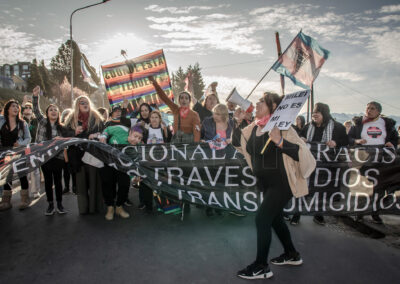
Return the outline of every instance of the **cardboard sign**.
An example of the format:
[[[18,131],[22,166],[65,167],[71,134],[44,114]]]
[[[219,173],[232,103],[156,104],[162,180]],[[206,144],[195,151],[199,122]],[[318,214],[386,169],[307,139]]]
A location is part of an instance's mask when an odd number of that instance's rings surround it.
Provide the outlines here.
[[[276,109],[269,121],[265,126],[262,131],[263,132],[269,131],[276,126],[281,130],[286,130],[290,128],[293,122],[303,106],[310,94],[310,90],[301,91],[286,95],[285,96],[282,101]]]

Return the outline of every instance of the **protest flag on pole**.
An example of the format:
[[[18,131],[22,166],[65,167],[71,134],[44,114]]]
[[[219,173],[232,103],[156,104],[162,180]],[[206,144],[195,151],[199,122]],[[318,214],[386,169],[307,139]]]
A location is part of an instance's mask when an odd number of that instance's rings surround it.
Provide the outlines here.
[[[290,78],[294,84],[306,89],[310,89],[313,83],[317,77],[324,62],[328,59],[330,52],[319,45],[316,40],[304,34],[300,31],[285,51],[274,64],[271,68],[280,74]]]
[[[164,102],[159,98],[152,84],[148,79],[149,75],[159,79],[160,85],[171,100],[173,97],[171,83],[163,50],[158,50],[151,53],[140,56],[133,59],[104,66],[101,66],[106,89],[110,105],[119,104],[126,98],[136,110],[139,106],[139,101],[157,105],[161,112],[165,112],[169,109]]]
[[[82,77],[83,75],[83,81],[87,83],[92,87],[95,88],[99,88],[99,87],[95,82],[91,76],[91,75],[88,69],[87,68],[85,61],[83,57],[81,57],[81,62],[80,62]]]

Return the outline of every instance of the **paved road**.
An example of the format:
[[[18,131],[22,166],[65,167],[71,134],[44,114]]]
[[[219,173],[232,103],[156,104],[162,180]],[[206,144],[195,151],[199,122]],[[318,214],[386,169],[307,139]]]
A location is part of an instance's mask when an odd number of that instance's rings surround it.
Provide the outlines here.
[[[209,218],[200,209],[193,209],[183,222],[176,216],[155,215],[150,216],[132,206],[127,210],[134,215],[130,220],[117,219],[111,222],[106,222],[102,215],[78,216],[75,195],[64,195],[64,205],[70,212],[66,215],[43,216],[47,205],[44,196],[28,210],[20,212],[15,208],[19,198],[13,197],[14,209],[0,213],[1,234],[0,239],[0,283],[172,283],[243,283],[247,282],[236,277],[236,272],[254,260],[256,246],[254,216],[238,217],[228,215]],[[400,271],[400,250],[381,241],[363,237],[356,233],[349,233],[345,230],[338,230],[331,226],[322,227],[314,224],[310,217],[303,217],[300,226],[291,229],[296,244],[304,259],[304,264],[300,267],[271,267],[275,277],[264,282],[280,283],[399,283]],[[281,247],[274,236],[271,252],[271,257],[281,254]],[[132,197],[137,204],[137,193],[131,193]]]

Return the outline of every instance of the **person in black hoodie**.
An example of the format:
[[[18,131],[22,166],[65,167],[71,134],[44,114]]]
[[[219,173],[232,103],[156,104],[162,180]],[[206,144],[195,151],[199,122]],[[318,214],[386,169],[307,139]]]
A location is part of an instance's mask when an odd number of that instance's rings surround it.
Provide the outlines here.
[[[312,115],[312,121],[305,125],[300,135],[305,142],[314,142],[326,144],[328,147],[333,148],[345,146],[349,145],[348,138],[345,127],[342,124],[335,121],[332,117],[330,113],[330,109],[328,105],[323,103],[316,103]],[[325,220],[322,215],[315,215],[313,221],[320,225],[325,225]]]
[[[396,122],[392,119],[385,116],[381,115],[382,107],[378,102],[373,101],[369,103],[368,102],[364,116],[357,116],[353,118],[354,125],[348,133],[350,145],[373,145],[377,146],[382,145],[386,147],[396,147],[398,138],[398,134],[395,128]],[[382,220],[376,212],[371,215],[373,223],[382,224]],[[362,222],[362,215],[358,215],[357,220]],[[385,193],[378,190],[378,194],[382,197]]]

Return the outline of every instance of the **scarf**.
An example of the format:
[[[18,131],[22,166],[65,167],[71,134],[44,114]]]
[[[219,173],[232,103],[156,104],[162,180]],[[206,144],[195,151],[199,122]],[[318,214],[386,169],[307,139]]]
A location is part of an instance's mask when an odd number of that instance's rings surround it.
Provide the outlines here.
[[[364,116],[362,120],[362,124],[364,124],[370,122],[375,121],[379,119],[379,116],[373,119],[367,118],[369,117]]]
[[[89,112],[85,113],[83,113],[79,112],[78,118],[79,119],[77,120],[82,122],[82,126],[84,131],[88,129],[88,122],[89,116]]]
[[[182,118],[186,118],[189,113],[190,108],[188,107],[180,107],[179,109],[179,113]]]
[[[270,114],[268,115],[267,115],[260,119],[256,118],[256,120],[255,121],[257,126],[265,126],[268,122],[271,116],[271,114]]]
[[[332,136],[334,125],[334,121],[331,119],[330,119],[326,127],[324,128],[323,133],[322,140],[318,142],[320,142],[325,143],[332,140]],[[315,127],[313,123],[310,123],[307,132],[307,142],[311,142],[313,138],[315,131]]]

